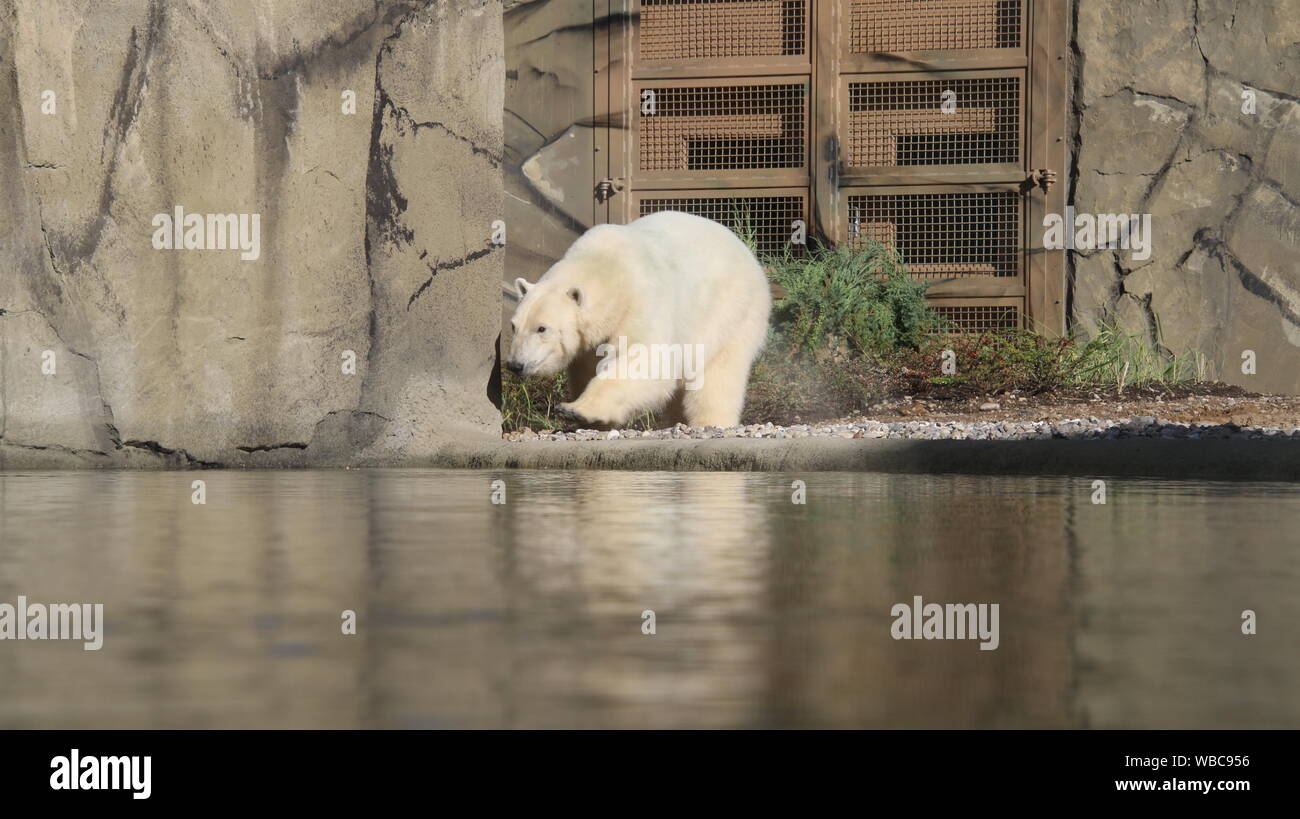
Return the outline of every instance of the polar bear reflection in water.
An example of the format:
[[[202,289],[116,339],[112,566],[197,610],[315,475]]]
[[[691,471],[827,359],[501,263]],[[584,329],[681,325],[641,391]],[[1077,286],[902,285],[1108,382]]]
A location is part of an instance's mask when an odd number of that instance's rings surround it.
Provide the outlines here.
[[[742,241],[726,227],[700,216],[668,211],[645,216],[627,225],[600,225],[589,230],[533,285],[520,278],[515,283],[520,302],[511,321],[513,336],[507,368],[523,377],[550,376],[568,367],[575,400],[558,406],[558,413],[580,424],[621,427],[643,412],[679,411],[687,425],[698,426],[738,426],[750,369],[765,341],[772,300],[763,267]],[[629,350],[636,356],[650,350],[650,361],[617,360]]]

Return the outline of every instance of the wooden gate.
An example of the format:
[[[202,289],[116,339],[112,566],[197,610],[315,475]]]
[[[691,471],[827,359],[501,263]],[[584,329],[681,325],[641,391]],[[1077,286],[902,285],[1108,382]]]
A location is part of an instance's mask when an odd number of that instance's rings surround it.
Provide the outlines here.
[[[780,253],[806,224],[809,234],[840,244],[873,239],[899,250],[912,275],[930,280],[930,302],[960,329],[973,331],[1031,325],[1043,333],[1064,332],[1064,253],[1042,248],[1042,221],[1046,213],[1064,213],[1065,145],[1064,47],[1067,9],[1063,0],[600,0],[596,60],[596,121],[607,126],[597,133],[597,219],[622,223],[665,208],[698,213],[753,235],[761,251]]]

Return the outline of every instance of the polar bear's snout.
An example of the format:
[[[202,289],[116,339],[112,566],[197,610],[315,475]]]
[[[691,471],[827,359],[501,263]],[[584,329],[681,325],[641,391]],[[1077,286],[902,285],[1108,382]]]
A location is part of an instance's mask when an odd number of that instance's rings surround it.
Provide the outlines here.
[[[558,334],[546,328],[540,331],[533,329],[516,331],[511,347],[511,351],[506,363],[506,368],[511,372],[522,377],[547,376],[557,373],[567,365],[568,361],[557,338]]]

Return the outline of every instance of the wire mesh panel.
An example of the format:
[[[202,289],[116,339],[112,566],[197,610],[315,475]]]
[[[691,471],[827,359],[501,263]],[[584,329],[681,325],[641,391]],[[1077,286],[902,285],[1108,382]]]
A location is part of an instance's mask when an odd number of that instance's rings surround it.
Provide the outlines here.
[[[993,332],[1016,329],[1022,327],[1022,308],[1018,303],[992,302],[987,303],[937,304],[932,302],[931,307],[950,323],[952,329],[957,332],[966,333]]]
[[[1021,164],[1021,139],[1022,83],[1019,75],[989,75],[966,78],[865,80],[848,82],[848,137],[846,143],[846,164],[851,167],[874,167]]]
[[[730,171],[804,168],[806,164],[807,98],[805,82],[755,85],[659,85],[639,89],[639,169],[646,172],[695,171]]]
[[[847,236],[851,243],[874,240],[896,250],[906,264],[910,274],[919,278],[984,277],[1015,277],[1021,274],[1021,196],[1014,191],[991,191],[862,194],[849,196]]]
[[[641,0],[638,57],[642,61],[698,60],[763,57],[798,56],[807,54],[807,0]]]
[[[806,219],[806,197],[801,193],[785,195],[718,195],[681,193],[665,196],[648,194],[638,202],[638,216],[668,210],[685,212],[711,219],[727,226],[743,238],[751,237],[758,252],[768,254],[781,254],[788,248],[797,227],[795,223]]]
[[[849,0],[849,51],[856,54],[926,51],[953,51],[979,49],[1014,49],[1022,47],[1023,0]]]
[[[1047,326],[1059,326],[1064,296],[1058,256],[1048,257],[1027,225],[1041,220],[1045,207],[1064,208],[1058,189],[1024,189],[1029,168],[1064,170],[1062,45],[1068,41],[1068,5],[1050,0],[717,0],[631,0],[613,11],[609,56],[609,89],[627,107],[609,106],[609,117],[629,127],[610,127],[608,176],[625,179],[624,196],[607,205],[609,218],[624,221],[667,208],[695,213],[753,235],[760,251],[777,254],[789,248],[795,220],[805,220],[812,237],[852,244],[874,239],[898,251],[913,276],[930,280],[929,299],[965,331],[1004,329],[1048,318]]]

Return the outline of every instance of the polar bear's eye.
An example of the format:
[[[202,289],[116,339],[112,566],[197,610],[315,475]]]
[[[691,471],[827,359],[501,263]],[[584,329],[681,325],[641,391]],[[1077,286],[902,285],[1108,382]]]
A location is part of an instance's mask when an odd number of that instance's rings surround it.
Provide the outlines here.
[[[541,325],[540,324],[537,328],[536,332],[540,333],[544,333],[546,331],[546,327]]]

